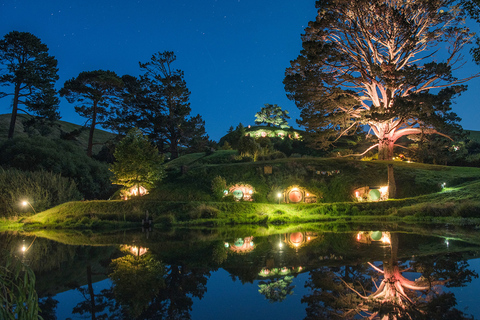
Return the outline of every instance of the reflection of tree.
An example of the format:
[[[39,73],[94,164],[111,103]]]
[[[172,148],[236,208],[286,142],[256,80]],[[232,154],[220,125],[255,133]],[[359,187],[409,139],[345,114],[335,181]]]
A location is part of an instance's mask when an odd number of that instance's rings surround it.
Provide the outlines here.
[[[56,313],[56,308],[59,301],[54,299],[51,295],[48,296],[39,300],[39,305],[40,311],[39,315],[41,316],[43,320],[57,320]]]
[[[165,286],[158,293],[147,309],[141,315],[138,319],[190,319],[190,313],[193,303],[192,298],[195,297],[201,299],[206,291],[206,284],[210,273],[209,269],[199,268],[191,268],[186,265],[181,265],[173,264],[166,267],[166,273],[164,278]]]
[[[287,295],[292,295],[294,286],[290,284],[293,282],[293,276],[286,276],[282,279],[274,280],[270,280],[268,283],[263,281],[260,282],[258,291],[270,302],[280,302],[286,299]]]
[[[77,290],[83,295],[84,299],[73,308],[72,313],[81,315],[90,314],[92,320],[100,320],[115,319],[118,315],[118,304],[113,300],[112,288],[102,290],[99,294],[95,294],[93,287],[92,278],[93,273],[90,264],[87,267],[87,287],[81,287],[77,284],[72,284],[72,287]]]
[[[164,276],[164,267],[161,262],[156,260],[149,254],[141,256],[135,256],[129,255],[113,260],[110,266],[112,270],[110,277],[114,284],[114,292],[116,300],[121,304],[126,313],[134,317],[139,316],[142,312],[154,298],[158,292],[164,285],[163,274]]]
[[[464,313],[454,308],[456,301],[453,295],[439,292],[440,285],[459,286],[471,281],[477,274],[467,269],[468,263],[458,254],[449,254],[436,257],[426,257],[410,262],[408,267],[397,260],[398,240],[395,234],[391,238],[390,252],[385,257],[383,265],[379,266],[369,263],[363,267],[369,266],[368,270],[360,268],[347,272],[348,266],[340,269],[326,267],[318,269],[312,272],[306,286],[312,289],[312,294],[303,298],[302,302],[308,304],[306,319],[328,319],[336,316],[348,319],[358,318],[379,319],[467,319]],[[420,277],[415,280],[411,280],[403,273],[407,271],[421,273]]]

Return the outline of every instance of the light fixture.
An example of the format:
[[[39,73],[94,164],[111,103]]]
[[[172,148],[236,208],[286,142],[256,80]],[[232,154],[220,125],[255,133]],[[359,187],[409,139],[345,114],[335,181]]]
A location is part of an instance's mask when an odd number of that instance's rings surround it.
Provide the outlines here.
[[[22,200],[22,205],[25,206],[29,205],[32,209],[35,214],[36,214],[36,212],[34,208],[31,204],[31,203],[25,200],[23,202]]]

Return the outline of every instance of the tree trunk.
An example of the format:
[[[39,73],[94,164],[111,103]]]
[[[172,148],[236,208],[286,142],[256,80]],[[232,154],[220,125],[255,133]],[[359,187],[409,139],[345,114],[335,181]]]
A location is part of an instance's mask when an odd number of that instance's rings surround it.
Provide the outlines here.
[[[379,139],[378,150],[378,160],[392,160],[393,158],[393,154],[394,142],[390,140],[387,138],[383,139]]]
[[[393,199],[397,198],[396,197],[396,187],[394,175],[393,164],[388,164],[388,198]]]
[[[92,119],[92,121],[89,134],[87,149],[87,155],[88,157],[92,157],[93,139],[94,132],[96,124],[97,106],[98,101],[94,101]]]
[[[90,297],[90,304],[92,320],[96,320],[95,310],[96,308],[95,301],[95,297],[92,282],[92,272],[90,264],[88,267],[87,265],[87,282],[88,290]]]
[[[16,83],[15,85],[14,98],[13,102],[11,119],[8,134],[8,139],[12,139],[14,135],[14,133],[16,122],[18,107],[20,88],[20,83]]]

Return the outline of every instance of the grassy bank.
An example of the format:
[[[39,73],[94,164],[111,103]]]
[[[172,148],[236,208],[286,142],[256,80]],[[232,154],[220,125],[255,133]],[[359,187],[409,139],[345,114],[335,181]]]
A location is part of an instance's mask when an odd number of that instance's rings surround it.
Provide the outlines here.
[[[480,222],[480,196],[477,192],[480,188],[480,181],[463,184],[454,188],[448,188],[438,193],[403,199],[378,202],[350,202],[306,204],[274,204],[243,202],[203,202],[199,201],[181,202],[150,200],[146,198],[127,201],[83,201],[66,203],[22,220],[26,228],[65,228],[69,229],[90,228],[120,228],[140,226],[147,212],[157,227],[168,226],[193,226],[197,225],[218,226],[233,224],[277,225],[281,224],[316,222],[338,220],[363,222],[388,221],[435,221]]]
[[[294,224],[337,220],[342,221],[371,222],[380,221],[440,221],[475,222],[480,219],[480,168],[449,167],[400,162],[393,162],[398,195],[401,199],[376,202],[352,202],[353,189],[363,186],[378,186],[387,184],[387,165],[392,162],[306,158],[247,163],[222,163],[218,158],[231,156],[231,152],[208,155],[202,154],[185,158],[176,166],[172,160],[168,167],[169,175],[159,188],[147,196],[133,200],[88,201],[68,202],[19,221],[28,229],[45,228],[86,229],[112,229],[138,227],[148,212],[156,227],[185,226],[268,225]],[[225,178],[228,184],[247,183],[253,185],[255,202],[213,202],[211,180],[219,175]],[[313,204],[277,204],[277,192],[293,184],[297,184],[318,195],[318,202]],[[271,166],[271,173],[267,175],[266,166]],[[188,170],[180,170],[187,164]],[[440,186],[446,182],[446,189]],[[322,174],[326,172],[334,172],[334,174]],[[14,229],[20,226],[13,224]]]

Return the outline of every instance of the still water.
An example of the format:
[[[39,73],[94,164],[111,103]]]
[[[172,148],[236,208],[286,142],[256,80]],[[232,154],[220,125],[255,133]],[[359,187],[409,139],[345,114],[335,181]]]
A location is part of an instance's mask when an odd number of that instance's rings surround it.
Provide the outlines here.
[[[480,303],[476,302],[480,292],[480,232],[474,228],[466,229],[449,226],[424,227],[400,226],[349,226],[341,231],[326,231],[335,227],[311,227],[307,230],[295,227],[237,229],[124,231],[107,233],[42,231],[29,233],[0,233],[0,261],[12,256],[29,266],[36,274],[36,290],[39,296],[44,319],[310,319],[333,319],[341,317],[348,319],[465,319],[471,317],[480,318]]]

